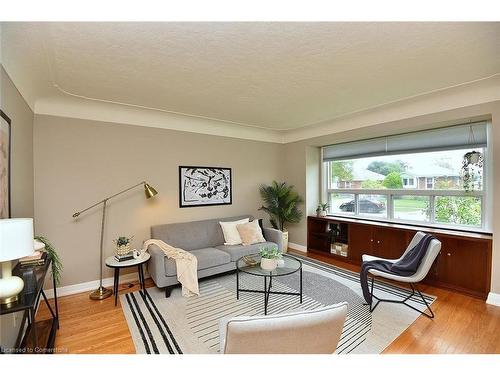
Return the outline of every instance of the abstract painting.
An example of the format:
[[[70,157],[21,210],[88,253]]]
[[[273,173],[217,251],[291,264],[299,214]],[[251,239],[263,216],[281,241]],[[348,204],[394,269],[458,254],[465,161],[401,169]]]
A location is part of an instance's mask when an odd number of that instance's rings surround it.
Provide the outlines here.
[[[0,109],[0,219],[10,218],[11,212],[10,208],[11,202],[11,188],[10,184],[11,166],[10,162],[11,148],[11,119]]]
[[[211,205],[225,205],[232,204],[232,177],[230,168],[213,167],[179,166],[179,203],[180,207],[206,206]]]

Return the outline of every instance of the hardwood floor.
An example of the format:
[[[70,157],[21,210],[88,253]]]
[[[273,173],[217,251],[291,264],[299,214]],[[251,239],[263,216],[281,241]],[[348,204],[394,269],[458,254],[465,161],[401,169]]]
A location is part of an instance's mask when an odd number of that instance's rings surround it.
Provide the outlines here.
[[[437,296],[437,300],[432,306],[436,316],[433,320],[421,316],[393,342],[383,352],[393,354],[398,353],[406,354],[419,353],[423,354],[438,353],[500,353],[500,307],[487,305],[484,301],[434,287],[421,285],[421,291]],[[64,352],[75,353],[136,353],[119,301],[117,307],[114,306],[114,298],[109,298],[102,301],[90,301],[87,292],[59,298],[60,326],[56,339],[56,346]],[[354,271],[359,271],[359,267],[319,255],[308,254],[310,257]],[[120,294],[138,289],[137,282],[132,284],[120,284]],[[38,316],[43,319],[48,313],[42,304]],[[152,279],[146,280],[147,287],[154,286]]]
[[[85,292],[58,298],[60,323],[60,328],[56,336],[55,346],[63,353],[112,354],[122,354],[135,353],[135,348],[119,300],[115,308],[113,296],[101,301],[94,301],[89,299],[89,292]],[[138,281],[131,283],[119,284],[119,294],[127,293],[139,289]],[[45,305],[41,303],[37,318],[41,319],[48,318],[49,314]],[[152,279],[146,279],[146,287],[154,286]]]
[[[482,300],[431,286],[420,284],[419,289],[423,292],[436,296],[437,300],[431,306],[436,316],[433,320],[421,315],[416,321],[385,349],[383,353],[396,354],[419,354],[500,353],[500,307],[489,305]],[[309,253],[309,257],[350,270],[358,272],[361,267],[335,260],[325,256]]]

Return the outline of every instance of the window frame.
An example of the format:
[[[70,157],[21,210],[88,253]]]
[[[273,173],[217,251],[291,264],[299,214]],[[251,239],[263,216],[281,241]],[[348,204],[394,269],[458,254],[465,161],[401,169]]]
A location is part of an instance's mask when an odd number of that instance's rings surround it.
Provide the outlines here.
[[[403,188],[404,189],[414,189],[418,187],[418,177],[403,177],[403,182],[402,180]],[[404,180],[407,180],[408,183],[411,179],[413,183],[411,185],[409,184],[404,184]]]
[[[459,230],[471,232],[486,233],[491,233],[491,194],[488,194],[491,188],[491,170],[490,165],[492,158],[491,147],[483,147],[484,156],[483,161],[483,189],[480,191],[466,192],[458,189],[452,190],[421,189],[415,188],[387,189],[341,189],[331,187],[331,169],[329,166],[332,161],[322,162],[321,175],[322,184],[321,189],[321,202],[329,202],[329,194],[333,193],[342,194],[354,194],[355,206],[355,211],[352,213],[334,213],[328,212],[328,216],[334,216],[350,218],[358,218],[363,220],[385,222],[397,224],[405,224],[428,227]],[[443,223],[435,221],[435,200],[437,196],[479,197],[481,201],[481,225],[477,226]],[[394,218],[394,210],[393,197],[405,195],[430,196],[430,214],[429,221],[417,221]],[[359,213],[359,194],[368,195],[387,195],[387,216],[382,218],[364,215]],[[488,123],[488,130],[491,128]],[[418,177],[413,177],[415,181]]]

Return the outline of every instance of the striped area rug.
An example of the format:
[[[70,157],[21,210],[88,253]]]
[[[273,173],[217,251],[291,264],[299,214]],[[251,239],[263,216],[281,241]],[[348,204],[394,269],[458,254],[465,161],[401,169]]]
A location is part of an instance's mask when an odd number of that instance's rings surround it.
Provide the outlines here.
[[[176,288],[169,299],[164,297],[163,291],[155,287],[148,289],[146,294],[138,291],[120,296],[121,302],[137,352],[150,354],[217,353],[219,349],[219,324],[234,316],[248,316],[263,315],[264,306],[263,295],[255,293],[240,293],[240,299],[236,300],[236,274],[231,274],[200,281],[200,296],[185,298],[180,295],[180,288]],[[359,283],[359,274],[308,258],[295,256],[303,262],[303,303],[299,304],[299,297],[287,295],[271,295],[268,307],[268,315],[292,311],[309,310],[341,302],[347,301],[349,306],[348,316],[337,349],[338,354],[359,353],[379,353],[407,328],[420,315],[406,306],[395,304],[380,304],[373,314],[369,312],[368,306],[363,305]],[[403,298],[409,294],[409,290],[383,282],[376,282],[375,287],[375,295],[385,298]],[[273,279],[273,291],[297,291],[299,286],[298,273]],[[240,286],[250,289],[263,289],[263,278],[240,273]],[[425,308],[424,304],[416,298],[412,298],[409,302],[419,309]],[[436,299],[432,296],[424,295],[429,305]]]

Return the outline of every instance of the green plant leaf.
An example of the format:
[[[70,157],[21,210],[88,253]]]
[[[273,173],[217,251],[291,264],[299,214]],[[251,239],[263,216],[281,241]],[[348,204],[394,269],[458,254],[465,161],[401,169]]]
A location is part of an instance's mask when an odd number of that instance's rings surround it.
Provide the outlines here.
[[[302,212],[296,207],[304,201],[294,190],[294,185],[289,185],[285,182],[281,182],[273,181],[271,185],[261,185],[259,191],[264,204],[260,209],[269,214],[271,223],[274,228],[283,231],[284,227],[286,223],[296,223],[300,221],[302,217]]]
[[[45,237],[41,236],[35,236],[34,238],[40,241],[45,244],[45,251],[47,252],[48,256],[51,260],[52,264],[51,274],[53,275],[56,285],[60,284],[61,275],[63,267],[62,262],[57,252],[53,246]]]

